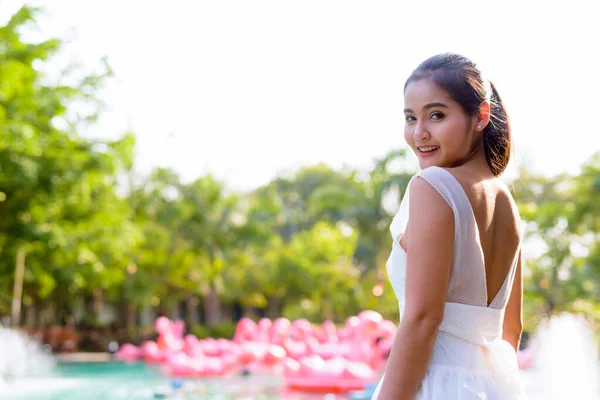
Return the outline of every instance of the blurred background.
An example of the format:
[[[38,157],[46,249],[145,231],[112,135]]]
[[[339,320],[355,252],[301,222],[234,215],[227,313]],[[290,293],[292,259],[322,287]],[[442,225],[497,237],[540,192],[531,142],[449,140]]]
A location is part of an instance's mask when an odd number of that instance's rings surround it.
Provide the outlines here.
[[[600,334],[600,134],[596,120],[600,82],[597,76],[598,5],[593,2],[435,2],[407,4],[393,2],[169,1],[2,1],[0,7],[0,312],[6,323],[48,345],[54,353],[107,352],[126,342],[137,344],[157,338],[155,319],[160,316],[185,321],[186,331],[200,338],[232,338],[241,319],[306,319],[316,324],[329,320],[340,326],[363,310],[375,310],[385,319],[398,323],[398,306],[384,269],[392,245],[388,227],[418,163],[403,140],[402,89],[407,76],[423,59],[440,52],[455,51],[475,59],[498,88],[511,117],[516,150],[504,179],[511,187],[525,226],[524,346],[555,315],[567,313],[581,317],[589,343],[597,345]],[[580,337],[566,336],[564,346]]]

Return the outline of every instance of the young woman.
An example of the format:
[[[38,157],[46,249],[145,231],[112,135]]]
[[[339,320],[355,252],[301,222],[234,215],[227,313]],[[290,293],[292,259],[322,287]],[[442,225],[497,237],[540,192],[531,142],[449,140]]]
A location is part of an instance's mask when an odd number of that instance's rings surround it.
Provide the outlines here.
[[[399,301],[401,319],[384,375],[372,399],[385,400],[433,399],[446,400],[505,400],[525,398],[520,384],[516,355],[522,330],[522,294],[520,217],[508,188],[497,178],[506,169],[511,148],[511,131],[507,113],[495,87],[468,58],[455,54],[441,54],[427,59],[409,77],[404,88],[405,140],[418,157],[421,170],[412,180],[390,228],[394,242],[387,266],[388,274]]]

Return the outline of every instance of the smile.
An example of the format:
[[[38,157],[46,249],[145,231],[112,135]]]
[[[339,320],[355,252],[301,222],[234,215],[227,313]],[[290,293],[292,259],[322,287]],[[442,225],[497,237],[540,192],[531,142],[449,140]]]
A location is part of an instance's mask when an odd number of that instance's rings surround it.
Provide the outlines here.
[[[423,158],[432,156],[436,154],[437,150],[439,150],[439,146],[423,146],[417,148],[417,154],[419,158]]]
[[[434,151],[440,148],[438,147],[440,146],[430,146],[428,147],[419,147],[418,150],[422,153],[429,153]]]

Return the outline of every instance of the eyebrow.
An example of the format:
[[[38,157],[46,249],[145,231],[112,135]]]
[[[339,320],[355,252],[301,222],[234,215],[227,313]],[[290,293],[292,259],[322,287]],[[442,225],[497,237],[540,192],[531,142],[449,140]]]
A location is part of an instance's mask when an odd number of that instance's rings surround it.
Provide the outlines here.
[[[427,109],[438,107],[443,108],[448,108],[448,106],[442,103],[436,102],[427,104],[422,108]],[[413,110],[406,108],[405,110],[404,108],[404,113],[413,113]]]

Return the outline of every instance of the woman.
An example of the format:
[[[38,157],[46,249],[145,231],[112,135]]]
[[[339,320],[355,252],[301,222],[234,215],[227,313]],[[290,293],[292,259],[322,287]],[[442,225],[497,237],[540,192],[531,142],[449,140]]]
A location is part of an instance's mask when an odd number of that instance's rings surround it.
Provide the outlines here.
[[[522,330],[522,293],[520,220],[516,206],[507,187],[498,179],[508,164],[511,146],[511,131],[507,113],[495,87],[468,58],[454,54],[441,54],[424,61],[407,80],[404,90],[405,110],[405,140],[418,157],[421,170],[412,180],[390,228],[394,241],[387,265],[388,274],[399,301],[401,320],[384,374],[372,398],[380,400],[436,399],[445,400],[504,400],[525,398],[520,386],[516,355]]]

